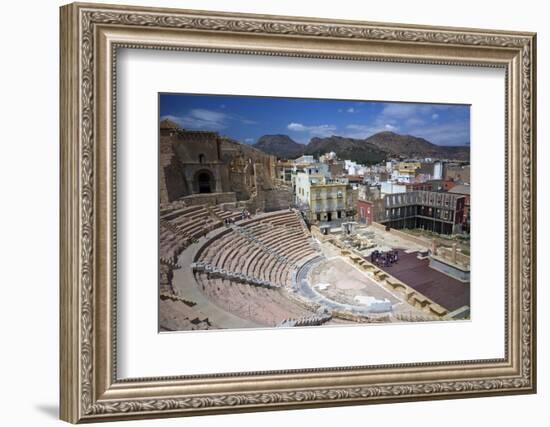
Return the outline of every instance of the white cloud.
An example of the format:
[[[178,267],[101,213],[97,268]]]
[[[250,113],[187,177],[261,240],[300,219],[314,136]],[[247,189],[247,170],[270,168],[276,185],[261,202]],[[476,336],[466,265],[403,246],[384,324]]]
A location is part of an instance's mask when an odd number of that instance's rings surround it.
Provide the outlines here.
[[[164,116],[160,119],[168,119],[175,122],[184,128],[217,131],[227,128],[231,121],[239,121],[245,125],[256,124],[254,120],[249,120],[243,117],[230,114],[223,112],[205,109],[192,109],[182,116],[176,116],[172,115]],[[225,107],[223,104],[220,108]]]
[[[391,118],[403,120],[406,119],[414,119],[432,117],[434,120],[440,116],[436,112],[451,108],[451,106],[447,105],[422,104],[406,103],[393,103],[385,106],[381,113],[381,115],[387,118]]]
[[[463,145],[469,141],[469,127],[466,119],[460,119],[455,122],[439,122],[440,112],[454,108],[450,105],[394,103],[385,106],[380,113],[371,119],[368,126],[358,125],[348,125],[346,129],[349,137],[364,138],[381,131],[392,131],[424,138],[437,145]]]
[[[297,131],[305,131],[306,129],[306,128],[303,124],[297,123],[291,122],[293,123],[288,124],[287,128],[290,130]]]
[[[291,131],[308,133],[311,136],[322,136],[320,137],[330,136],[334,134],[337,128],[336,126],[327,124],[315,125],[309,126],[299,123],[293,122],[287,125],[287,129]]]
[[[349,113],[354,113],[358,111],[355,108],[351,107],[349,107],[346,111]]]
[[[464,145],[470,141],[470,131],[468,126],[463,122],[453,122],[455,123],[435,124],[411,129],[407,131],[407,133],[415,136],[424,138],[432,143],[445,146],[458,145]]]
[[[245,138],[244,141],[248,144],[252,144],[254,142],[254,138]]]
[[[185,115],[180,117],[176,116],[170,116],[170,120],[174,121],[184,128],[195,129],[220,130],[226,128],[229,117],[227,114],[210,110],[202,109],[192,109]]]
[[[306,143],[309,138],[316,136],[324,137],[334,135],[358,139],[365,139],[377,133],[387,131],[421,137],[435,144],[442,145],[463,145],[469,141],[469,127],[466,119],[460,119],[456,122],[438,121],[440,112],[453,106],[426,104],[404,104],[389,104],[377,115],[368,117],[366,121],[357,121],[338,127],[330,124],[308,125],[298,122],[289,123],[286,128],[294,133],[295,140]],[[338,109],[342,112],[348,112],[350,109]],[[352,111],[358,112],[357,108]]]
[[[224,113],[203,109],[194,109],[190,111],[190,116],[195,118],[199,120],[210,122],[220,122],[226,119],[227,115]]]

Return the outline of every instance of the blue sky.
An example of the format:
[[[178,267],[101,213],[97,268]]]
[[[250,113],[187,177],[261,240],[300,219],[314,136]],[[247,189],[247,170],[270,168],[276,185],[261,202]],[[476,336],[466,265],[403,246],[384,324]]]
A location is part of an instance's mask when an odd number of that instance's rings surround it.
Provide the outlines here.
[[[390,131],[422,137],[437,145],[468,145],[470,141],[470,107],[466,105],[407,103],[336,100],[212,95],[159,94],[160,120],[167,118],[174,121],[186,129],[215,131],[244,143],[253,144],[261,136],[267,134],[286,134],[297,142],[307,144],[312,137],[327,137],[333,135],[362,139],[381,131]]]

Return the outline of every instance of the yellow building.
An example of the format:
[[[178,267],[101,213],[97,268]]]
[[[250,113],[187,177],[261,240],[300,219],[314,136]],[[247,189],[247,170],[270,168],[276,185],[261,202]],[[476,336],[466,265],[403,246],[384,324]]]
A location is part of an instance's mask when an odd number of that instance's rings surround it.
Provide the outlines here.
[[[305,214],[310,222],[314,222],[344,220],[350,220],[354,219],[356,211],[357,191],[353,189],[346,179],[332,179],[328,178],[324,175],[319,174],[297,173],[295,179],[295,195],[296,203]]]
[[[398,169],[400,173],[414,172],[421,167],[421,166],[420,162],[400,162],[398,166]]]
[[[420,162],[400,162],[394,170],[392,174],[392,178],[400,182],[404,182],[408,183],[413,182],[417,171],[421,166]]]

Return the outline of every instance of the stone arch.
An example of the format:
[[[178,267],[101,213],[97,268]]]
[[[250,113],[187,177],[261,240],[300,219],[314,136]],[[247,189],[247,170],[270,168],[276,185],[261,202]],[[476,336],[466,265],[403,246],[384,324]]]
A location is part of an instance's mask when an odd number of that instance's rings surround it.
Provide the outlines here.
[[[195,190],[195,193],[210,193],[215,192],[215,180],[214,176],[210,170],[206,169],[201,169],[195,173],[193,181],[193,186]]]

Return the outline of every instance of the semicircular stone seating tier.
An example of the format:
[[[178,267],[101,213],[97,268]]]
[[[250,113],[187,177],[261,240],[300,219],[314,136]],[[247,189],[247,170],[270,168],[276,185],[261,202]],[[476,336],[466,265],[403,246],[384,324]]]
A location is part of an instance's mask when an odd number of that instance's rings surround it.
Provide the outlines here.
[[[195,270],[203,272],[230,280],[234,278],[242,283],[254,285],[262,284],[267,288],[290,287],[292,275],[302,264],[318,255],[315,245],[298,212],[285,210],[261,215],[249,220],[241,221],[228,225],[228,232],[222,233],[205,243],[193,266]]]
[[[303,264],[320,254],[299,212],[287,210],[261,214],[243,220],[240,212],[228,212],[218,207],[184,207],[169,209],[161,213],[161,227],[167,238],[165,253],[180,253],[182,244],[187,245],[194,239],[207,235],[207,240],[197,251],[192,266],[198,286],[205,295],[217,305],[242,318],[250,319],[259,324],[277,326],[286,318],[285,326],[317,324],[328,320],[324,317],[318,318],[316,304],[311,307],[288,297],[288,293],[284,288],[291,289],[292,277]],[[175,248],[169,245],[179,243],[179,247]]]
[[[167,278],[171,277],[171,270],[181,268],[177,260],[179,255],[191,244],[215,229],[222,227],[225,220],[233,221],[242,218],[242,211],[234,209],[227,209],[221,206],[187,205],[185,201],[179,200],[160,205],[159,231],[159,259],[161,270]],[[169,278],[167,283],[162,286],[165,291],[175,292]]]
[[[223,307],[238,317],[252,320],[259,324],[275,327],[281,323],[281,319],[308,319],[316,313],[287,298],[281,289],[274,289],[258,286],[251,286],[245,283],[216,276],[203,272],[195,272],[195,276],[202,292],[213,302],[218,306]],[[287,326],[298,326],[296,325],[284,324]]]

